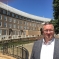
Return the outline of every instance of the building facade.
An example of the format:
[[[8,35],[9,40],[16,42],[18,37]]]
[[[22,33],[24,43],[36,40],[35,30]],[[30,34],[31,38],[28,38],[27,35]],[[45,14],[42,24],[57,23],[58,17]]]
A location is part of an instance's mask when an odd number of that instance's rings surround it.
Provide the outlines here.
[[[33,37],[40,35],[40,28],[42,27],[42,23],[47,22],[49,22],[51,19],[40,17],[26,13],[22,11],[16,9],[10,6],[8,6],[8,5],[1,2],[0,3],[0,36],[2,36],[2,35],[6,37],[7,36],[11,35],[17,37],[15,36],[19,37],[17,36],[21,37],[19,36],[27,37],[25,36],[30,37],[35,36]]]

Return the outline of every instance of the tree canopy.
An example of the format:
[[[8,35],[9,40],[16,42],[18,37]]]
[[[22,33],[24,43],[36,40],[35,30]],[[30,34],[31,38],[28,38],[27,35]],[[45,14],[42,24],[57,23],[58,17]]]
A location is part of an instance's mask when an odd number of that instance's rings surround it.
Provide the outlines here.
[[[59,32],[59,0],[53,0],[53,14],[54,20],[51,20],[51,23],[53,23],[55,28],[55,33],[58,34]]]

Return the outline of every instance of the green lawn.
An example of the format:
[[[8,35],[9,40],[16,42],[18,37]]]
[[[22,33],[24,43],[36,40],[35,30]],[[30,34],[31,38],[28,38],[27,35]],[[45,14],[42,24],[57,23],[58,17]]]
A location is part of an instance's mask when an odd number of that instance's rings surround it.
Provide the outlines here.
[[[34,42],[35,41],[30,40],[32,41],[21,41],[13,42],[9,42],[9,45],[17,45],[26,44]]]
[[[10,41],[7,43],[6,44],[7,45],[19,45],[26,44],[34,42],[33,40],[29,40],[25,41],[12,41],[14,42]],[[3,43],[1,44],[0,43],[0,47],[4,45],[3,44],[6,45],[4,44],[6,43]]]

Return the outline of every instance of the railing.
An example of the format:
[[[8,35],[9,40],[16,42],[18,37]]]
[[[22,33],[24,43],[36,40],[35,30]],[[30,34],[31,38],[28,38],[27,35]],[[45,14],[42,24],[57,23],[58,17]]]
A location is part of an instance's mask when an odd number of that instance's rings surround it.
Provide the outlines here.
[[[25,38],[36,37],[38,36],[33,35],[35,36],[30,35],[26,36],[27,35],[20,35],[22,36],[16,35],[0,35],[0,41],[5,40],[16,39]]]
[[[1,49],[1,52],[4,54],[12,56],[16,58],[17,59],[28,59],[29,55],[29,53],[27,49],[22,46],[9,45],[7,44],[9,43],[4,43]]]

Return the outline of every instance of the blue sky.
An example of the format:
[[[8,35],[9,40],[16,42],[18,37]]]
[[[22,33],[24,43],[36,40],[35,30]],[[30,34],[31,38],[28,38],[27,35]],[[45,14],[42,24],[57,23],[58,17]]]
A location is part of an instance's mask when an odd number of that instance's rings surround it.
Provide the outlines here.
[[[13,1],[9,1],[8,4],[8,5],[13,7],[24,12],[38,16],[47,18],[51,18],[52,20],[53,16],[53,9],[52,4],[53,0],[11,0]]]

